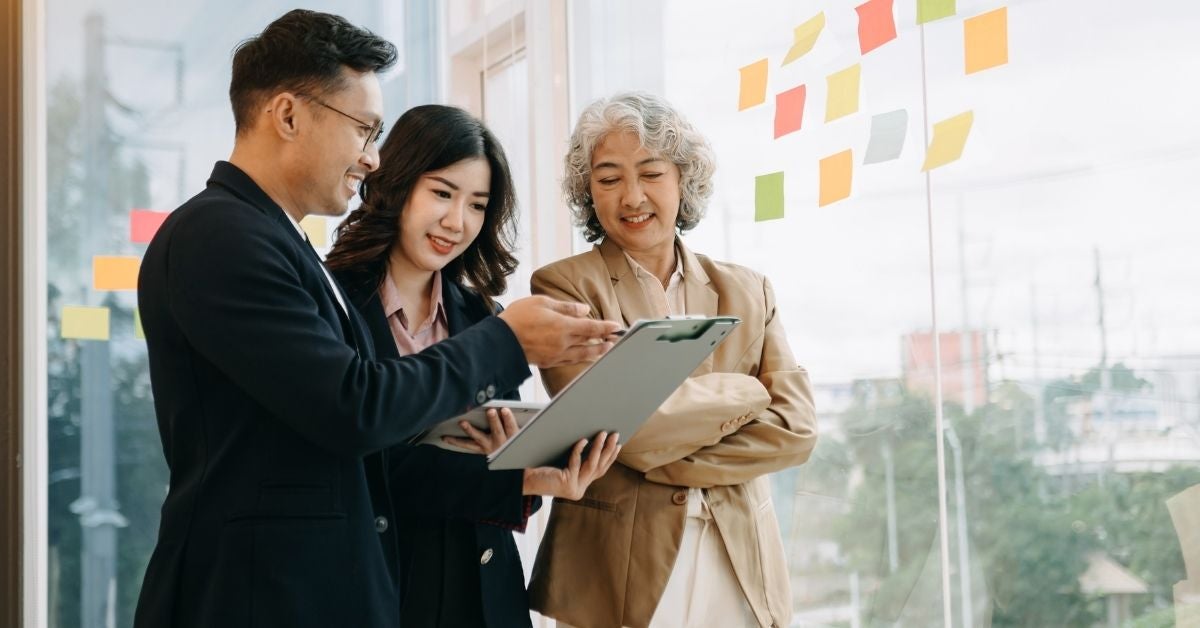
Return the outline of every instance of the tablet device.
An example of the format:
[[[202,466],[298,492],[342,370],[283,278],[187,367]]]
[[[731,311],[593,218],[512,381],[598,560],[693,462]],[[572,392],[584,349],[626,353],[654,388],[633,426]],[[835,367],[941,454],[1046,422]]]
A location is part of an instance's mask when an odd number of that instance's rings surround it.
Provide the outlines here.
[[[448,450],[466,453],[479,453],[450,444],[442,440],[442,436],[467,437],[459,425],[460,420],[466,420],[476,428],[487,431],[489,427],[486,416],[486,410],[490,408],[507,408],[511,411],[518,426],[524,426],[546,406],[546,402],[510,400],[491,400],[480,406],[476,407],[461,415],[442,422],[413,438],[410,442],[414,444],[430,444]]]
[[[600,431],[619,432],[623,438],[630,438],[658,408],[740,322],[735,316],[673,318],[637,321],[617,342],[614,347],[569,384],[507,442],[487,457],[492,470],[529,468],[549,465],[564,467],[571,447],[582,438],[590,439]]]

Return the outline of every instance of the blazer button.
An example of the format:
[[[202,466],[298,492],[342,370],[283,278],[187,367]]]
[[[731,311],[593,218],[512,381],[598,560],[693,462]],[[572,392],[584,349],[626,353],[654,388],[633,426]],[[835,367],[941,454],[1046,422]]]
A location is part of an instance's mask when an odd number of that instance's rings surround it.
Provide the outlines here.
[[[487,401],[488,398],[484,390],[478,391],[475,399],[477,404],[482,404]]]
[[[486,394],[489,399],[494,397],[496,392],[495,385],[489,384],[486,388]]]
[[[683,505],[687,503],[688,499],[688,493],[685,491],[678,491],[672,494],[672,502],[676,505]]]
[[[493,549],[489,548],[482,553],[480,560],[480,565],[487,565],[491,560],[494,554]]]
[[[384,533],[388,529],[389,523],[385,516],[379,516],[375,518],[375,530],[379,533]]]

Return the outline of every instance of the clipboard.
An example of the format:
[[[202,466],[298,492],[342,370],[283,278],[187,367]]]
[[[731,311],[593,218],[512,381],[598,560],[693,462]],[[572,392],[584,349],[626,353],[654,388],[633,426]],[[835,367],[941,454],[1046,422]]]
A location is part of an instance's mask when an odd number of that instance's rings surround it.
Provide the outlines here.
[[[477,452],[447,443],[442,440],[442,436],[467,437],[458,424],[462,420],[466,420],[479,430],[489,430],[485,411],[492,408],[506,408],[511,411],[518,427],[522,427],[547,406],[546,402],[493,399],[458,416],[442,422],[412,438],[409,443],[415,445],[427,444],[451,451],[473,454]]]
[[[600,431],[615,432],[629,438],[741,322],[736,316],[688,317],[637,321],[613,347],[569,384],[500,448],[488,456],[488,467],[493,470],[530,468],[549,465],[564,467],[572,446],[582,438],[590,439]]]

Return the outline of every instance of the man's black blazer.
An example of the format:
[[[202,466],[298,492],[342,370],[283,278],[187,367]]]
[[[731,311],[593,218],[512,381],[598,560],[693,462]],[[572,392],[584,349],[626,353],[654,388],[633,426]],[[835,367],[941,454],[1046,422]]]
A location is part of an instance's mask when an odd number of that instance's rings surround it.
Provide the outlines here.
[[[494,316],[417,356],[376,361],[367,330],[353,309],[343,313],[316,255],[284,213],[245,173],[231,164],[218,161],[205,190],[171,214],[148,247],[139,276],[139,307],[147,342],[157,418],[170,477],[157,544],[147,569],[135,619],[138,627],[188,626],[393,627],[399,625],[399,583],[395,520],[388,493],[383,450],[487,397],[486,391],[513,389],[530,374],[523,352],[507,324]]]
[[[398,445],[388,450],[388,471],[391,493],[398,510],[399,548],[405,581],[402,587],[402,623],[406,626],[488,626],[496,628],[531,626],[527,594],[519,554],[510,529],[524,529],[526,517],[540,507],[541,498],[533,498],[526,513],[522,470],[489,471],[484,456],[453,452],[429,445]],[[334,273],[370,329],[378,357],[400,357],[380,299],[378,273]],[[478,294],[442,277],[442,301],[452,338],[493,314]],[[495,396],[507,399],[519,399],[516,389]]]

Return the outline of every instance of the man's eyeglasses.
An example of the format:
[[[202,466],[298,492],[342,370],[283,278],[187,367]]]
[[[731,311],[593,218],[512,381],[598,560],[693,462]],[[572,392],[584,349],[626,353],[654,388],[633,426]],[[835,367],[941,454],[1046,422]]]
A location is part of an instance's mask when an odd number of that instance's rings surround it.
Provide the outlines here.
[[[310,100],[355,122],[367,133],[362,149],[365,152],[370,144],[378,141],[382,135],[384,130],[384,124],[382,120],[369,124],[362,120],[324,102],[320,99],[314,96],[307,96]]]

